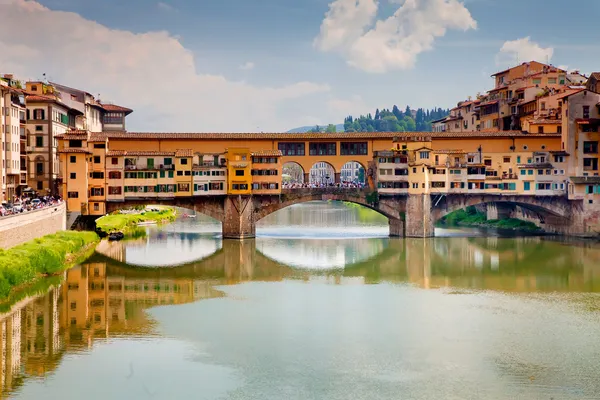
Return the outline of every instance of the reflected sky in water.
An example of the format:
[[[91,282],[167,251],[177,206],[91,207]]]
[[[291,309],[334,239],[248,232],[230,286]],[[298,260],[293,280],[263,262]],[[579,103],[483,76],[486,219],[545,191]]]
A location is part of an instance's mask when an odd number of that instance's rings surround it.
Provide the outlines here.
[[[63,283],[15,307],[0,320],[2,354],[1,373],[2,393],[16,399],[162,399],[185,398],[213,400],[306,399],[584,399],[600,398],[600,244],[547,237],[508,238],[460,232],[425,240],[372,237],[321,240],[322,229],[316,222],[306,230],[313,233],[297,240],[268,235],[244,242],[219,239],[197,220],[183,220],[151,233],[147,239],[109,248],[106,256],[98,254],[82,265],[69,270]],[[352,229],[388,227],[377,221],[359,221],[352,207],[338,212],[340,224],[353,223]],[[322,213],[322,203],[299,208],[312,219],[311,211]],[[127,264],[133,260],[153,268],[137,268]],[[298,228],[301,222],[287,221]]]

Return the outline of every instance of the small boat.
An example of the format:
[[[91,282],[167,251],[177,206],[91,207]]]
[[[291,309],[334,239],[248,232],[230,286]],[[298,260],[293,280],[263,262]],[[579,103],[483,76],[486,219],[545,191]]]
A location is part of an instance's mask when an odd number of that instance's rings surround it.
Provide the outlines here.
[[[111,241],[118,241],[123,239],[124,238],[124,234],[121,232],[114,232],[116,233],[112,233],[108,236],[108,240]]]

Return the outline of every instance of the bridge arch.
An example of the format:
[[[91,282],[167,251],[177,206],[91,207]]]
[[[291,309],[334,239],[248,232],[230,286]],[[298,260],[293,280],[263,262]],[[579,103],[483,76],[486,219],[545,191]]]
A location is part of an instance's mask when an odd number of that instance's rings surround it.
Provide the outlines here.
[[[540,197],[536,196],[486,195],[446,195],[439,198],[432,197],[432,219],[434,223],[452,212],[472,206],[486,205],[488,213],[488,219],[499,219],[511,217],[517,217],[521,219],[537,219],[544,229],[551,232],[560,232],[563,227],[570,225],[571,211],[572,206],[564,196],[552,196]]]
[[[282,182],[287,183],[294,184],[298,183],[302,184],[304,183],[308,183],[307,174],[303,166],[299,163],[295,161],[285,161],[282,166]]]
[[[348,161],[341,167],[340,172],[340,182],[366,183],[366,166],[362,163],[353,159],[352,161]]]
[[[334,166],[330,163],[326,161],[316,161],[311,167],[308,174],[309,176],[309,183],[314,184],[331,184],[336,182],[337,171]]]

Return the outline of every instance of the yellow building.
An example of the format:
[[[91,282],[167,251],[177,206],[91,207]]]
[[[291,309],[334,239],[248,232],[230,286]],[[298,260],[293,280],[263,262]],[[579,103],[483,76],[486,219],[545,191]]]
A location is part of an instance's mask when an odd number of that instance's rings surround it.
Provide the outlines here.
[[[176,197],[190,197],[193,193],[193,180],[192,176],[193,162],[193,153],[191,149],[177,149],[174,155],[176,162],[175,167]]]
[[[227,148],[227,159],[228,171],[227,175],[228,189],[228,194],[237,195],[246,195],[251,193],[252,177],[251,172],[252,168],[251,161],[251,151],[247,148]]]
[[[251,171],[252,179],[252,194],[281,194],[282,168],[281,158],[282,154],[280,150],[265,150],[267,151],[252,152],[252,167]]]

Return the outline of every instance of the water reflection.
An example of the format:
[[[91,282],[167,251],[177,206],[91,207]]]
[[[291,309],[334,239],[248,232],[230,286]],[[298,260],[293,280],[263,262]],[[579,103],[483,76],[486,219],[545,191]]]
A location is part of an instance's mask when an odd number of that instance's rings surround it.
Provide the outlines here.
[[[193,335],[190,329],[199,329],[194,314],[201,313],[204,323],[201,331],[210,336],[202,339],[214,341],[221,325],[243,320],[232,309],[237,303],[208,303],[201,309],[169,308],[169,312],[147,313],[146,309],[161,305],[182,305],[215,298],[242,300],[241,307],[259,323],[277,302],[306,304],[312,311],[318,301],[330,302],[329,307],[353,307],[354,312],[343,312],[339,315],[353,316],[351,331],[368,335],[369,326],[385,326],[384,304],[408,302],[416,313],[430,313],[438,306],[459,320],[466,318],[465,311],[476,309],[479,320],[470,320],[471,328],[479,331],[485,323],[498,330],[515,329],[522,331],[527,343],[501,336],[488,336],[503,352],[493,355],[492,362],[497,374],[504,376],[512,374],[519,379],[528,374],[538,376],[546,384],[567,379],[586,393],[589,388],[572,376],[565,377],[563,369],[542,373],[535,365],[535,360],[548,369],[548,359],[538,359],[548,351],[533,352],[529,346],[536,342],[535,329],[569,329],[569,321],[590,324],[598,318],[581,317],[580,313],[599,309],[599,296],[589,294],[600,292],[600,248],[529,237],[509,239],[495,238],[438,238],[431,240],[366,239],[378,242],[368,243],[369,251],[357,258],[346,257],[343,241],[336,244],[342,251],[320,252],[314,259],[323,260],[323,267],[337,266],[345,261],[346,269],[322,271],[299,270],[288,265],[284,249],[298,257],[309,254],[312,243],[300,246],[284,241],[219,241],[221,247],[203,260],[186,264],[179,268],[140,269],[97,255],[84,265],[67,271],[64,283],[41,297],[28,300],[3,317],[0,326],[2,333],[2,391],[30,398],[32,392],[14,393],[15,389],[37,377],[49,378],[69,354],[88,354],[97,342],[106,343],[109,338],[155,338]],[[514,297],[506,298],[467,297],[457,302],[452,295],[465,289],[508,292],[537,293],[554,292],[543,298]],[[382,284],[380,291],[332,292],[322,283],[345,286],[352,284]],[[254,336],[248,335],[236,347],[241,354],[257,358],[259,354],[238,346],[258,347],[259,352],[269,352],[263,345],[249,342]],[[355,312],[372,303],[370,299],[378,299],[379,312],[360,323]],[[235,364],[232,353],[219,362],[219,352],[229,353],[224,347],[213,350],[210,362]],[[471,333],[459,329],[475,348],[489,349],[490,344],[473,338]],[[447,288],[426,299],[412,288]],[[536,325],[514,325],[514,313],[525,316]],[[337,368],[347,368],[343,361],[350,356],[358,360],[367,356],[351,352],[336,362]],[[311,314],[302,314],[302,329],[310,329]],[[260,282],[281,282],[283,292],[275,287],[260,287]],[[313,288],[309,294],[294,281],[310,282]],[[268,322],[290,324],[292,320],[276,313],[278,320]],[[573,343],[564,345],[575,353],[579,348]],[[353,299],[357,294],[366,303],[361,306]],[[286,348],[286,354],[300,356],[292,348]],[[409,284],[396,289],[386,283]],[[114,362],[125,362],[127,351],[125,347],[122,358]],[[458,346],[464,352],[456,356],[466,357],[468,349]],[[555,318],[565,324],[562,328],[555,326]],[[417,339],[405,336],[404,340],[410,343]],[[429,326],[433,321],[421,321],[422,326]],[[252,286],[238,286],[243,282],[252,282]],[[386,360],[372,359],[378,366]],[[309,367],[310,361],[302,358],[305,367]],[[579,398],[568,393],[563,398]],[[565,298],[557,292],[570,292]],[[548,314],[548,306],[554,310],[555,314]],[[316,312],[314,318],[326,317]],[[443,375],[439,366],[433,369]],[[375,379],[397,379],[390,376]],[[242,299],[254,299],[249,304]]]

